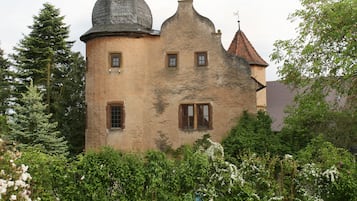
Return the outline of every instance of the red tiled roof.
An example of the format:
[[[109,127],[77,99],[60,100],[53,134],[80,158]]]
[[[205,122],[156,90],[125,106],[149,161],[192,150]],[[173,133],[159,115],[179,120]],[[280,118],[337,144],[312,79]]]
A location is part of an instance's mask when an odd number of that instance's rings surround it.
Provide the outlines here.
[[[245,59],[251,65],[256,65],[264,67],[268,67],[268,63],[264,61],[261,57],[256,51],[255,49],[245,35],[241,30],[238,30],[228,50],[229,53],[233,54]]]

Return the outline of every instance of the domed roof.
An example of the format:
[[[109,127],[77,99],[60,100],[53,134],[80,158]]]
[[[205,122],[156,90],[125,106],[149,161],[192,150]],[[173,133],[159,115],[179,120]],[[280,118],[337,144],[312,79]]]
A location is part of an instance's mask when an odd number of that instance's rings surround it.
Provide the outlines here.
[[[151,11],[145,0],[97,0],[92,13],[92,23],[93,27],[86,33],[81,37],[81,41],[87,41],[92,38],[99,36],[119,35],[123,35],[131,33],[145,33],[149,34],[153,33],[152,26],[152,16]]]

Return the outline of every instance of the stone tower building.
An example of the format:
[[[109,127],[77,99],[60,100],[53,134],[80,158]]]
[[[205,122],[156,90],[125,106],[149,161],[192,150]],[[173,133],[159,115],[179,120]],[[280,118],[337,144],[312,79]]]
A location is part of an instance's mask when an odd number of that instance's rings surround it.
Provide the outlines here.
[[[251,77],[251,68],[248,61],[226,51],[221,44],[221,33],[216,31],[213,22],[197,13],[193,6],[193,0],[179,0],[178,8],[175,14],[163,23],[160,31],[152,30],[152,17],[150,9],[144,0],[98,0],[93,10],[92,21],[93,27],[80,38],[86,43],[87,70],[86,78],[87,127],[86,132],[86,149],[96,149],[102,146],[108,145],[120,150],[131,151],[141,151],[158,148],[164,143],[169,143],[174,147],[193,142],[208,132],[214,140],[219,141],[227,135],[227,131],[234,125],[243,111],[256,112],[256,83]]]

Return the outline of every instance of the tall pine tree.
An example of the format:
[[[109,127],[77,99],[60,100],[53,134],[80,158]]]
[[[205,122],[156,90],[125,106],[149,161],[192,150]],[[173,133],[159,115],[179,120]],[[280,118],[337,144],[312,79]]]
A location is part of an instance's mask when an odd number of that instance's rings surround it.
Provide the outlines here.
[[[60,132],[56,130],[57,124],[56,122],[50,122],[51,114],[46,114],[46,106],[42,102],[42,95],[38,91],[37,87],[33,86],[32,81],[30,87],[27,87],[28,91],[26,93],[22,94],[22,98],[20,100],[21,104],[18,104],[14,107],[15,113],[9,124],[10,130],[9,134],[7,135],[10,140],[17,142],[19,147],[22,148],[34,147],[39,148],[46,153],[51,154],[67,154],[67,144],[63,137],[59,136]]]
[[[64,17],[60,15],[60,11],[50,4],[45,3],[44,8],[40,11],[39,15],[34,17],[34,21],[33,25],[28,27],[31,29],[30,34],[23,39],[15,49],[15,53],[13,56],[14,63],[20,85],[16,88],[19,93],[23,93],[30,79],[36,84],[44,95],[43,100],[48,105],[47,112],[53,114],[52,121],[58,122],[58,128],[69,143],[70,151],[75,154],[82,151],[84,146],[85,115],[84,98],[84,82],[85,62],[82,56],[77,53],[72,52],[71,49],[73,42],[68,40],[69,34],[69,28],[63,21]]]
[[[13,56],[15,66],[18,73],[18,78],[23,87],[18,88],[20,93],[23,93],[28,85],[29,80],[33,80],[34,84],[44,91],[46,103],[50,106],[56,98],[52,96],[55,92],[60,90],[58,85],[55,84],[57,79],[61,78],[63,69],[68,63],[68,59],[73,42],[68,40],[69,34],[69,27],[65,25],[63,21],[64,17],[60,15],[60,11],[50,4],[45,3],[43,8],[40,12],[38,16],[34,16],[34,20],[33,25],[28,27],[31,29],[30,34],[22,39],[17,47],[13,48],[16,52]]]
[[[72,53],[70,58],[70,62],[69,64],[70,68],[65,68],[68,70],[63,74],[67,76],[64,77],[61,83],[63,85],[62,89],[54,106],[56,112],[54,117],[59,123],[58,127],[61,132],[66,138],[69,143],[69,149],[71,153],[76,154],[82,152],[84,149],[84,140],[85,120],[86,116],[85,113],[86,109],[85,102],[85,79],[84,81],[85,73],[85,62],[83,57],[78,53]]]
[[[4,53],[2,49],[0,49],[0,115],[5,115],[6,111],[8,110],[10,98],[11,90],[11,77],[12,79],[10,68],[10,62],[4,57]]]

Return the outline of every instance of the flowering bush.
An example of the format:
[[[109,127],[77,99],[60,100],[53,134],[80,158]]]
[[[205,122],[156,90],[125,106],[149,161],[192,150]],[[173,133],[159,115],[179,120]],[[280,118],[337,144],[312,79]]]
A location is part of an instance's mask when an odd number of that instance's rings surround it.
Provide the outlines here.
[[[22,164],[19,166],[14,162],[22,155],[18,151],[12,148],[8,149],[5,146],[5,142],[0,138],[0,200],[8,200],[12,201],[16,200],[25,201],[31,201],[31,188],[29,182],[32,178],[28,172],[28,166]]]

